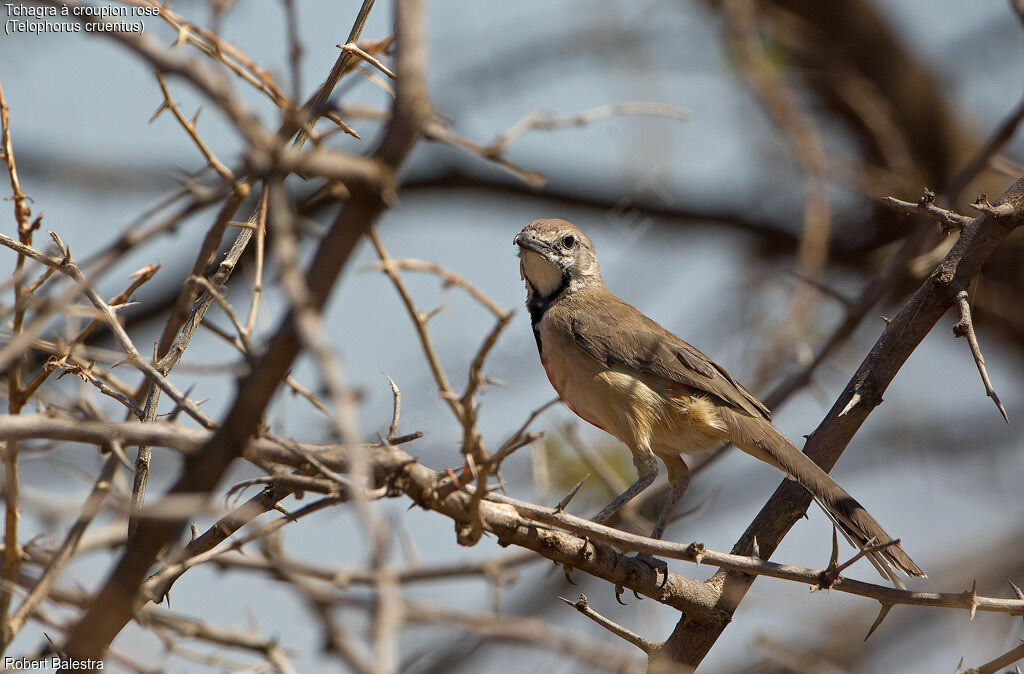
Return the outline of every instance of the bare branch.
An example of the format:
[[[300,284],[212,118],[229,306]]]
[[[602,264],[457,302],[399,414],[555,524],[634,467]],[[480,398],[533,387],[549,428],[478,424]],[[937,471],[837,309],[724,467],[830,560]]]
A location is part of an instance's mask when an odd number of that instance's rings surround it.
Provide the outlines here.
[[[881,201],[901,213],[921,213],[939,222],[944,232],[955,230],[959,231],[973,222],[972,218],[939,207],[934,204],[934,192],[927,191],[916,203],[905,202],[893,197],[886,197]]]
[[[985,359],[980,348],[973,324],[967,290],[961,290],[955,295],[960,316],[960,320],[953,326],[953,332],[956,337],[966,337],[968,342],[976,365],[986,390],[986,395],[991,398],[1006,423],[1009,424],[1008,415],[993,387],[987,371]]]
[[[587,597],[581,593],[577,601],[573,602],[563,597],[558,598],[613,634],[636,646],[649,655],[656,651],[659,645],[617,624],[589,607]]]
[[[221,426],[201,452],[186,459],[181,476],[171,488],[169,494],[186,493],[206,494],[214,487],[231,462],[241,454],[258,426],[264,410],[298,353],[300,344],[294,323],[289,316],[271,340],[264,355],[245,379],[240,382],[236,397]],[[187,523],[181,519],[143,522],[93,603],[72,630],[64,647],[68,654],[83,659],[94,658],[103,653],[130,618],[135,595],[161,549],[175,538]],[[400,165],[418,136],[428,108],[424,79],[425,51],[423,42],[422,5],[416,0],[400,0],[397,14],[398,84],[392,119],[374,155],[375,159],[395,169]],[[390,196],[369,188],[354,191],[329,232],[323,239],[307,273],[307,282],[316,310],[322,307],[337,277],[362,235],[384,209]]]
[[[977,275],[983,263],[1010,232],[1024,221],[1019,210],[1024,200],[1024,178],[1009,188],[997,202],[996,209],[1013,208],[1014,214],[1008,217],[981,216],[965,228],[944,259],[886,327],[873,348],[819,427],[809,437],[803,451],[825,469],[829,470],[871,412],[881,401],[881,395],[906,360],[939,319],[957,302],[956,294]],[[764,507],[735,546],[734,552],[748,552],[756,539],[762,556],[767,558],[809,505],[810,497],[794,484],[784,483]],[[723,626],[681,624],[675,633],[672,654],[674,660],[695,666],[700,663],[723,630]],[[753,580],[752,575],[720,571],[716,582],[721,582],[721,597],[728,599],[731,613],[740,602]],[[855,395],[860,395],[860,404],[850,405]]]

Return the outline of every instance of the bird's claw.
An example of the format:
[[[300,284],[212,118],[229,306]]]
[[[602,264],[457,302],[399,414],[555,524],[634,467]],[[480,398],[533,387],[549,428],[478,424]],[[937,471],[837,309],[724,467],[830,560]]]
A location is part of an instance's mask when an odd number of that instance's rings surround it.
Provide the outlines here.
[[[626,607],[626,603],[621,600],[621,597],[624,592],[623,586],[619,585],[615,585],[615,597],[617,602],[622,605]]]
[[[574,569],[574,568],[567,565],[563,565],[563,571],[566,579],[570,584],[575,586],[578,585],[574,580],[573,582],[571,575]]]

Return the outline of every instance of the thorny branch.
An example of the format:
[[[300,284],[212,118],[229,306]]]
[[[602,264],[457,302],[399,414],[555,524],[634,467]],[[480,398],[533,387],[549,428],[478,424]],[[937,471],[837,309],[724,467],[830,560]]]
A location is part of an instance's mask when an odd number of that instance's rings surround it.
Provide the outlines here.
[[[155,633],[174,654],[221,667],[224,660],[181,648],[181,637],[257,655],[262,661],[252,669],[294,673],[289,651],[272,639],[225,629],[157,607],[182,575],[203,565],[262,573],[298,593],[322,626],[328,651],[359,672],[398,672],[398,635],[409,624],[439,624],[508,641],[563,651],[591,665],[631,671],[639,665],[635,652],[565,633],[540,620],[460,611],[408,600],[404,587],[425,581],[481,578],[498,591],[519,566],[544,558],[654,599],[682,614],[675,631],[662,642],[647,639],[593,609],[584,595],[565,603],[647,656],[652,670],[698,664],[725,628],[753,579],[760,575],[871,599],[882,607],[872,632],[896,604],[1024,616],[1024,599],[980,596],[975,586],[961,592],[921,592],[877,585],[843,576],[864,552],[840,562],[837,543],[826,569],[780,564],[767,559],[807,504],[805,496],[787,484],[781,487],[731,553],[642,537],[590,522],[566,512],[576,489],[554,508],[532,504],[504,494],[503,461],[541,436],[530,426],[556,399],[535,410],[492,454],[478,426],[480,390],[491,383],[484,365],[513,316],[466,278],[431,261],[390,257],[374,224],[396,197],[398,171],[419,137],[459,147],[536,186],[545,178],[506,159],[510,145],[528,132],[583,126],[612,116],[646,114],[686,119],[686,111],[659,102],[605,105],[566,118],[533,111],[486,145],[461,136],[431,110],[427,91],[422,2],[398,0],[395,35],[360,42],[374,0],[364,0],[330,73],[303,106],[298,101],[301,47],[294,4],[284,0],[293,90],[286,95],[270,73],[215,30],[226,3],[214,3],[214,30],[202,27],[154,0],[125,1],[154,8],[176,34],[176,47],[188,45],[205,58],[196,61],[145,37],[113,31],[105,19],[79,16],[152,67],[163,100],[155,116],[169,110],[206,162],[178,191],[135,221],[113,243],[78,264],[58,234],[51,234],[56,256],[32,246],[37,227],[17,174],[6,101],[0,88],[0,147],[10,181],[18,239],[0,234],[0,243],[18,256],[9,285],[14,291],[11,337],[0,349],[9,384],[9,416],[0,417],[0,440],[4,441],[6,519],[0,585],[2,649],[32,620],[63,636],[57,652],[79,658],[107,657],[144,671],[108,646],[130,619]],[[403,446],[421,434],[399,435],[401,392],[392,379],[393,418],[380,442],[362,444],[354,421],[358,397],[346,386],[322,320],[331,287],[365,234],[413,323],[434,383],[461,430],[462,471],[429,468]],[[898,212],[925,215],[959,237],[941,264],[896,316],[807,445],[807,453],[827,468],[833,464],[905,360],[946,309],[958,308],[955,336],[966,336],[987,393],[1008,419],[990,380],[975,332],[967,288],[990,252],[1023,220],[1024,180],[993,204],[982,196],[971,206],[983,214],[974,220],[936,205],[930,191],[916,203],[886,199]],[[727,1],[732,43],[742,69],[794,147],[806,184],[800,263],[807,290],[830,292],[821,280],[831,227],[825,152],[815,124],[771,64],[753,23],[754,2]],[[158,267],[140,269],[126,289],[107,302],[93,288],[113,262],[215,203],[217,207],[151,358],[142,355],[117,314]],[[62,443],[94,445],[106,454],[77,515],[59,544],[19,541],[19,452]],[[468,293],[495,321],[467,362],[465,387],[458,392],[437,353],[428,325],[432,312],[420,312],[401,271],[426,272]],[[384,498],[399,498],[454,521],[457,543],[470,546],[488,537],[521,550],[489,559],[427,564],[394,562],[390,528],[375,505]],[[170,378],[203,323],[230,343],[246,368],[225,415],[215,420]],[[365,567],[339,568],[302,561],[286,553],[279,533],[287,527],[345,502],[354,505],[369,554]],[[907,238],[885,273],[852,299],[835,292],[847,313],[813,359],[774,389],[772,406],[802,386],[900,278],[920,242],[919,233]],[[83,536],[105,507],[120,514],[130,502],[131,526],[106,543],[121,554],[115,568],[95,594],[66,590],[57,583],[73,558],[95,548]],[[318,445],[276,436],[263,416],[282,382],[326,413],[338,442]],[[190,86],[224,114],[243,144],[241,163],[231,167],[215,155],[193,119],[183,115],[164,79]],[[285,183],[291,173],[320,183],[319,196],[344,204],[305,271],[300,267],[303,225]],[[202,530],[194,521],[188,544],[175,543],[193,515],[201,515],[228,466],[243,457],[263,473],[240,481],[227,495],[255,486],[261,490]],[[336,104],[329,98],[344,74],[359,72],[389,88],[370,68],[394,81],[394,104],[389,111]],[[270,251],[289,311],[265,345],[256,331],[264,280],[264,248]],[[102,326],[116,339],[126,361],[143,375],[135,390],[99,366],[84,342]],[[359,156],[330,148],[327,141],[338,131],[360,138],[344,118],[349,116],[386,122],[383,137],[372,152]],[[180,474],[162,498],[144,508],[152,448],[169,448],[181,457]],[[630,551],[719,568],[712,580],[704,583],[624,557]],[[228,285],[255,236],[255,269],[248,312],[235,311]],[[230,85],[226,72],[269,99],[282,113],[278,130],[267,129]],[[92,305],[89,324],[68,339],[38,337],[58,317],[82,312],[72,305],[83,293]],[[52,402],[43,386],[57,369],[87,382],[75,406]],[[1021,121],[1017,110],[960,176],[966,183],[1000,151]],[[302,350],[314,356],[326,393],[325,403],[288,373]],[[143,422],[108,422],[92,397],[97,391],[114,399]],[[367,613],[365,644],[335,614],[341,609]],[[130,494],[123,485],[124,446],[140,447]],[[25,384],[22,380],[30,348],[54,356]],[[1019,646],[970,672],[994,672],[1024,656]],[[225,313],[233,332],[203,322],[214,303]],[[289,512],[286,498],[322,493],[323,497]],[[71,621],[57,620],[48,610],[54,605],[79,611]],[[246,222],[235,222],[236,213],[256,194],[259,199]],[[162,391],[176,403],[166,419],[157,411]],[[235,226],[238,235],[219,261],[225,234]],[[57,7],[80,8],[76,0],[44,0]],[[29,401],[40,401],[42,414],[22,414]],[[601,480],[614,487],[617,475],[601,466]],[[201,429],[176,423],[182,411]],[[373,598],[350,591],[355,585],[369,588]],[[315,129],[324,116],[332,125],[326,133]],[[12,612],[15,591],[26,596]]]

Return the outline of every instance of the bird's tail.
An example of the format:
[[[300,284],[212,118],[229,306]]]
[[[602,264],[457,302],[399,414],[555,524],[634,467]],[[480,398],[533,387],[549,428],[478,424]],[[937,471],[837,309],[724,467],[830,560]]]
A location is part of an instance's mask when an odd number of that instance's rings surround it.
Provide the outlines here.
[[[757,458],[774,466],[799,483],[810,493],[851,544],[860,549],[884,544],[893,540],[877,520],[866,511],[863,506],[841,487],[819,466],[774,428],[769,421],[748,416],[726,409],[721,410],[729,426],[730,439],[737,447]],[[926,577],[924,573],[903,549],[898,542],[866,555],[878,571],[898,587],[906,587],[893,570],[898,569],[909,576]]]

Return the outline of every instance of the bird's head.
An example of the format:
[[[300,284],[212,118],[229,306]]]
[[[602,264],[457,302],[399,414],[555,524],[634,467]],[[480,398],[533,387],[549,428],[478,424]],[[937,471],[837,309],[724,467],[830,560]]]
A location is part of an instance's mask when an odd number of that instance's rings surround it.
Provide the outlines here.
[[[514,242],[519,248],[521,275],[526,282],[528,291],[543,297],[549,297],[565,290],[571,291],[592,283],[602,283],[599,268],[593,245],[589,238],[575,226],[565,221],[556,219],[543,219],[531,222],[514,238]]]

